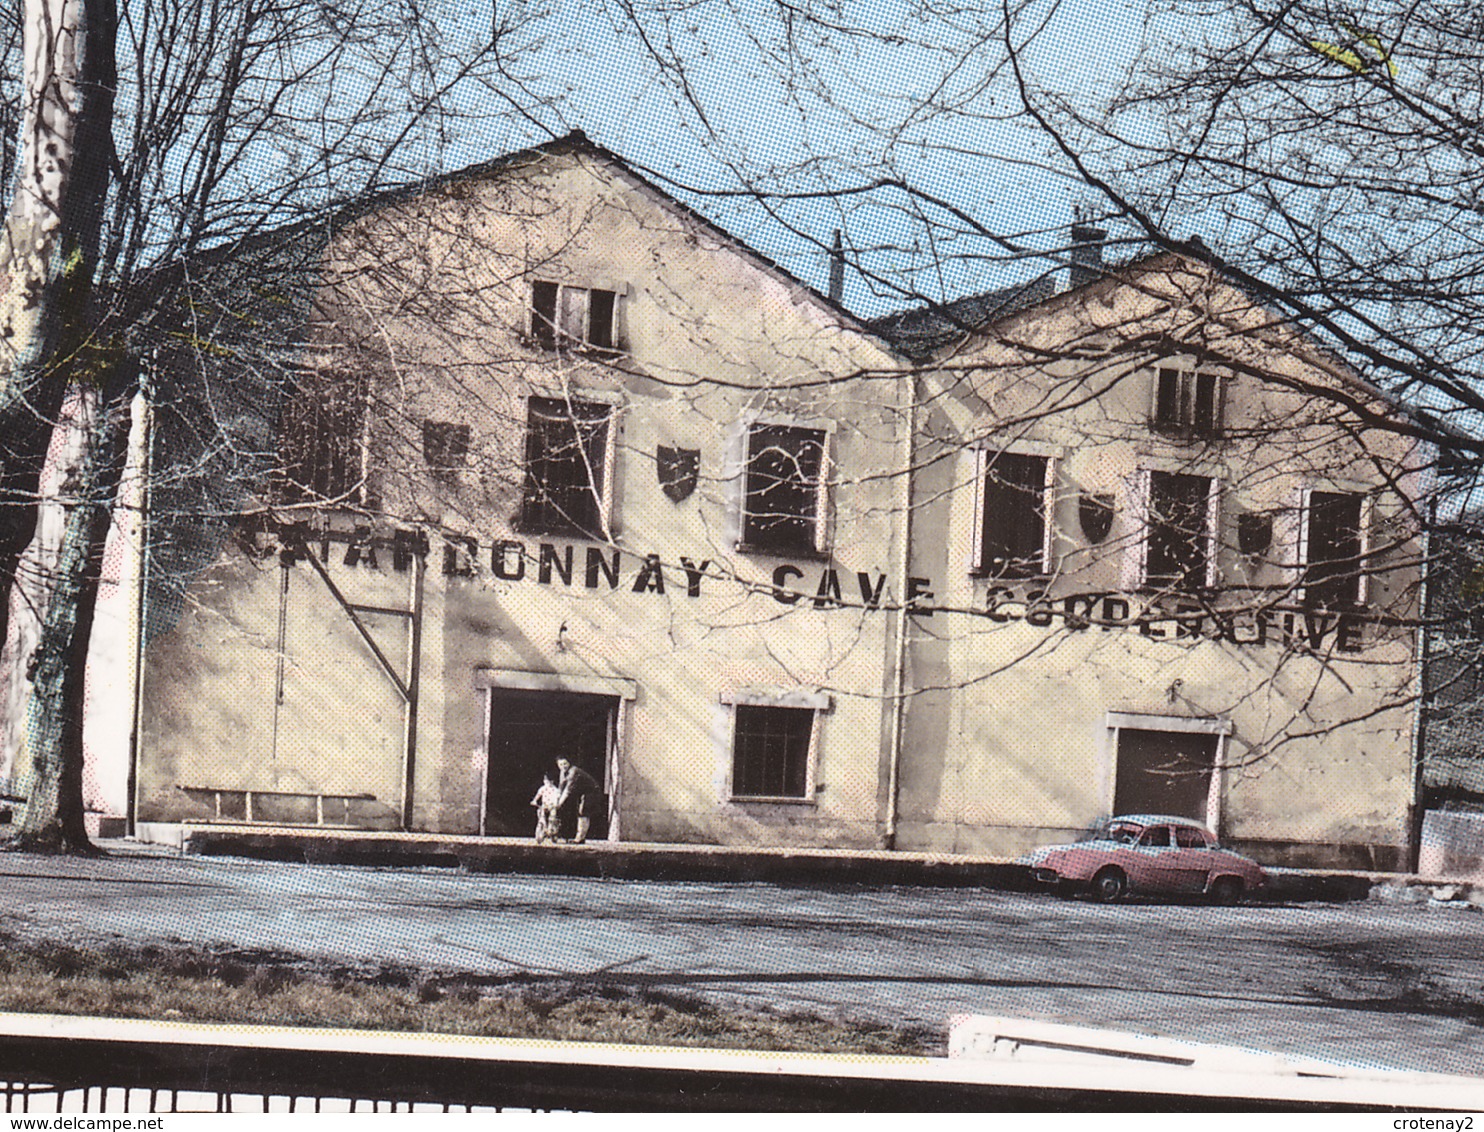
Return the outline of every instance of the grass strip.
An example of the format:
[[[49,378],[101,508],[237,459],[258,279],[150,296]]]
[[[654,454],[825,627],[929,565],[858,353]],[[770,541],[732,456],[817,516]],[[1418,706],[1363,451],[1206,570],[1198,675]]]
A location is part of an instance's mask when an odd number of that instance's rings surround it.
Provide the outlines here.
[[[736,1007],[633,983],[523,975],[505,977],[393,967],[346,967],[268,951],[215,951],[181,944],[134,947],[116,944],[95,949],[24,941],[0,932],[0,1010],[27,1013],[82,1014],[181,1021],[347,1028],[575,1041],[837,1053],[936,1056],[943,1053],[945,1034],[921,1028],[895,1028],[861,1020]]]

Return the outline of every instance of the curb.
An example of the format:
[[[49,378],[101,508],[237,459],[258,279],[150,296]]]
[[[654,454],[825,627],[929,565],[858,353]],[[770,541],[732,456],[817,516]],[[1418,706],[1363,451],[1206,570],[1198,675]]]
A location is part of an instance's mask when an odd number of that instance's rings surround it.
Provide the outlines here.
[[[1017,892],[1040,891],[1027,866],[1009,860],[875,850],[770,849],[640,843],[540,844],[524,839],[463,838],[424,834],[370,833],[327,833],[297,829],[213,825],[182,828],[175,852],[200,856],[228,856],[287,862],[391,868],[459,868],[482,874],[512,873],[597,879],[819,885],[970,887]],[[1484,908],[1484,885],[1440,882],[1403,874],[1274,868],[1268,869],[1269,884],[1256,903],[1354,902],[1375,899],[1395,903]]]

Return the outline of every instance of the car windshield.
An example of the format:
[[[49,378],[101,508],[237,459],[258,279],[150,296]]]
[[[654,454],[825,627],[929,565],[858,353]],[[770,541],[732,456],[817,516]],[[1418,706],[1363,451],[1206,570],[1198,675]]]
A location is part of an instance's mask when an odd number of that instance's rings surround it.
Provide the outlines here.
[[[1131,844],[1137,841],[1143,830],[1142,826],[1137,823],[1125,821],[1113,821],[1105,824],[1098,832],[1098,839]]]

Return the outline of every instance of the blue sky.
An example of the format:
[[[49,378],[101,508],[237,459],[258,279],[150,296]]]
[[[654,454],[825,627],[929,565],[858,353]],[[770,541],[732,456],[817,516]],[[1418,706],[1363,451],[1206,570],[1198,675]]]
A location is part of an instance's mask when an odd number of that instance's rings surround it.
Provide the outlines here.
[[[828,261],[820,248],[839,227],[869,268],[910,283],[933,298],[951,298],[1034,276],[1051,265],[1011,254],[1002,244],[964,233],[961,223],[912,208],[900,193],[776,205],[776,215],[752,202],[687,194],[682,185],[724,192],[749,184],[782,192],[854,187],[876,176],[898,176],[972,214],[978,222],[1018,247],[1060,247],[1076,206],[1099,203],[1054,157],[1049,142],[1022,118],[993,11],[969,13],[901,1],[816,7],[822,22],[793,28],[793,58],[777,6],[765,0],[668,5],[650,0],[585,0],[540,16],[541,38],[531,54],[515,63],[534,93],[553,100],[534,116],[554,134],[575,127],[639,165],[676,181],[670,187],[732,232],[817,287],[824,287]],[[1030,38],[1026,59],[1038,79],[1095,106],[1127,72],[1144,34],[1145,8],[1138,0],[1045,0],[1017,21],[1017,42]],[[424,157],[431,166],[453,169],[541,139],[536,125],[505,121],[455,137]],[[903,299],[851,272],[847,275],[846,305],[867,316],[905,305]],[[486,35],[490,13],[472,9],[447,31],[451,37]],[[682,64],[667,73],[654,62],[655,51],[672,54]]]

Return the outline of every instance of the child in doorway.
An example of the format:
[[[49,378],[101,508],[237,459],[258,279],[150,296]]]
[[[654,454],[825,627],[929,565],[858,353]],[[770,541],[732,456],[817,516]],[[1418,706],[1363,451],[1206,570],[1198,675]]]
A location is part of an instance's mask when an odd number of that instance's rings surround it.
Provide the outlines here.
[[[549,773],[543,777],[543,784],[537,791],[531,802],[536,809],[535,839],[539,844],[554,839],[557,831],[558,821],[558,810],[561,799],[561,792]]]

